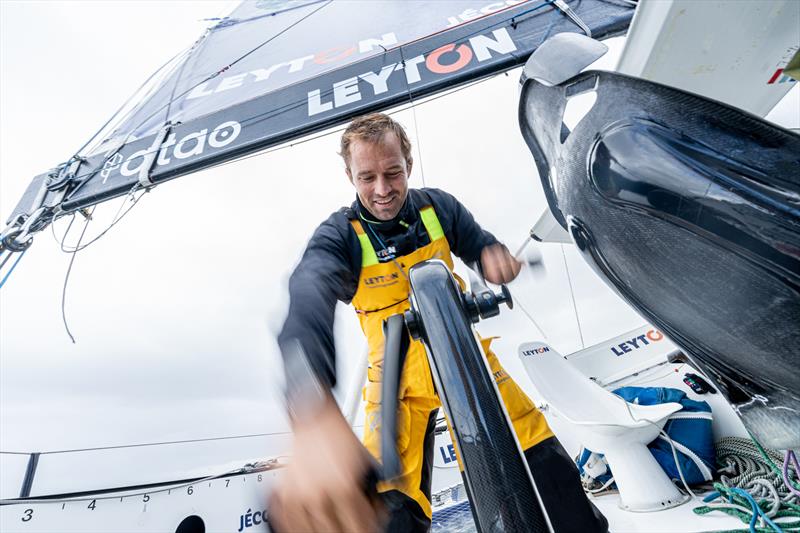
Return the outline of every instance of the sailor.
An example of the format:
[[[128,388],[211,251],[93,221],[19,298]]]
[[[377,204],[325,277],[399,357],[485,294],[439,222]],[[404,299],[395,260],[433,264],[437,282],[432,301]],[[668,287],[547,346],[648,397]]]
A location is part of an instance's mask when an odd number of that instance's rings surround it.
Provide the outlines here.
[[[426,259],[441,259],[453,270],[453,253],[468,264],[479,261],[484,277],[495,285],[512,281],[522,266],[492,234],[482,229],[463,205],[447,192],[431,188],[407,189],[412,166],[411,144],[402,126],[387,116],[376,113],[355,119],[340,138],[346,174],[357,191],[356,202],[335,212],[317,228],[289,282],[290,309],[279,340],[285,363],[287,404],[294,433],[293,459],[272,495],[270,521],[281,531],[378,531],[382,525],[390,532],[425,532],[431,527],[431,482],[435,421],[440,404],[422,342],[412,340],[406,356],[399,401],[398,444],[402,473],[395,481],[376,485],[383,505],[376,505],[365,489],[365,480],[380,454],[380,396],[384,338],[382,324],[386,318],[409,309],[408,268]],[[483,339],[483,348],[555,531],[593,532],[607,530],[607,521],[587,499],[580,484],[577,468],[551,431],[540,411],[505,372],[490,347],[491,339]],[[366,410],[362,447],[330,394],[335,382],[333,324],[336,300],[352,303],[369,345],[368,382],[364,390]],[[379,520],[378,508],[388,509],[388,517]]]

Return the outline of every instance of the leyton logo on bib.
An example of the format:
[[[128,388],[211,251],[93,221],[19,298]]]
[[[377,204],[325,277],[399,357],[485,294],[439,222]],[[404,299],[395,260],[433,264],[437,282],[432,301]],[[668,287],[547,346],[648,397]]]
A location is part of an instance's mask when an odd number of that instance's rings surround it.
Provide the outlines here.
[[[397,283],[399,276],[398,272],[394,272],[388,275],[383,275],[366,278],[364,280],[364,284],[369,288],[374,288],[385,287],[392,284]]]

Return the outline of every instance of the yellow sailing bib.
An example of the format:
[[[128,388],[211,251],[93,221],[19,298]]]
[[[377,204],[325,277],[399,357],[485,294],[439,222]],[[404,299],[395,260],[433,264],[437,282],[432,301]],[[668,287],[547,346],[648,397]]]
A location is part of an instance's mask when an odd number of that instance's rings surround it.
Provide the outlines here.
[[[363,443],[376,458],[380,459],[380,408],[384,342],[383,321],[392,315],[403,313],[410,308],[408,270],[416,264],[429,259],[439,259],[445,262],[452,273],[454,266],[450,248],[439,221],[432,206],[426,206],[419,213],[430,239],[430,243],[406,255],[381,264],[370,240],[359,220],[350,220],[361,244],[362,254],[362,266],[356,293],[352,301],[369,345],[368,382],[364,390],[366,410]],[[399,392],[398,431],[398,450],[400,454],[402,473],[394,482],[379,484],[379,491],[398,490],[417,501],[427,516],[431,517],[431,506],[429,500],[430,478],[425,474],[425,442],[430,416],[440,405],[432,380],[430,367],[423,343],[412,339],[406,356]],[[507,375],[489,346],[492,338],[480,340],[523,451],[553,435],[543,416],[516,383]],[[464,282],[456,276],[457,282],[464,288]]]

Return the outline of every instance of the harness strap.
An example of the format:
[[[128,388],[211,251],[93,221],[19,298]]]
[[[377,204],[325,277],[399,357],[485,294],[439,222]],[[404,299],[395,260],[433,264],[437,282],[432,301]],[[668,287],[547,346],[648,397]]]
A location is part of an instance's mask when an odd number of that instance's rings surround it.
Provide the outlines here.
[[[362,251],[362,268],[379,264],[378,258],[374,248],[360,220],[356,218],[349,220],[356,233],[360,243]],[[432,205],[427,205],[419,211],[421,219],[430,239],[431,243],[445,237],[443,229]],[[356,309],[356,313],[361,314],[368,314],[373,312],[382,311],[405,302],[408,298],[399,301],[382,308],[369,310]],[[401,273],[405,274],[398,264]]]
[[[359,239],[362,251],[362,268],[369,266],[375,265],[379,263],[378,258],[369,238],[358,219],[350,221]]]
[[[439,220],[432,206],[429,205],[420,210],[420,215],[427,232],[428,232],[431,242],[444,237],[444,233]]]

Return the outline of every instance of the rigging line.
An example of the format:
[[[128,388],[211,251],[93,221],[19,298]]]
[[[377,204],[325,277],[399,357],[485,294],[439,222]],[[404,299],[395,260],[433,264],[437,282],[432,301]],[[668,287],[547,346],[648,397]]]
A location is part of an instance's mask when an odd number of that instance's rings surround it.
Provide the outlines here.
[[[219,72],[210,77],[206,81],[210,80],[213,77],[226,70],[250,55],[262,47],[297,25],[303,22],[324,8],[331,4],[333,0],[328,0],[328,1],[311,12],[305,15],[295,22],[291,24],[271,37],[266,41],[262,43],[235,60],[225,67]],[[182,96],[187,93],[183,93]]]
[[[166,104],[166,108],[165,117],[163,123],[165,125],[169,123],[171,107],[175,100],[175,93],[179,85],[185,69],[188,62],[188,58],[194,51],[199,49],[201,45],[207,42],[207,38],[213,29],[209,26],[205,31],[189,48],[187,52],[187,60],[183,61],[177,71],[175,78],[175,82],[172,88],[169,99]]]
[[[271,436],[278,436],[291,434],[291,432],[273,432],[230,436],[180,440],[133,444],[129,445],[120,445],[74,449],[54,450],[42,452],[37,452],[41,455],[83,452],[130,448],[146,447],[166,445],[216,441]],[[9,454],[30,455],[31,452],[5,451],[0,451],[0,454]]]
[[[22,251],[7,273],[0,282],[0,288],[2,288],[24,255],[28,248]],[[6,261],[11,255],[10,253],[7,258],[3,262],[4,265]]]
[[[524,306],[519,299],[515,299],[514,303],[520,308],[525,315],[533,324],[539,331],[542,335],[545,341],[547,340],[547,336],[543,329],[533,317],[531,313]],[[529,234],[517,251],[514,257],[518,259],[525,249],[530,242],[532,242],[532,239]]]
[[[13,252],[9,250],[2,250],[4,251],[0,251],[0,256],[5,255],[5,256],[0,263],[0,270],[4,266],[9,259],[13,256],[14,252]],[[8,253],[5,252],[7,251]]]
[[[48,224],[50,227],[50,233],[58,246],[59,249],[63,252],[69,252],[64,247],[64,243],[67,239],[67,235],[78,211],[74,211],[71,213],[67,213],[62,216],[72,215],[72,218],[66,229],[60,239],[58,237],[56,234],[55,224],[56,220],[61,220],[61,218],[56,216],[54,212],[52,217],[50,217],[50,221]]]
[[[68,251],[64,246],[65,241],[68,234],[76,218],[77,214],[76,212],[73,212],[70,221],[60,242],[59,245],[62,252],[68,253]],[[55,234],[53,229],[53,233],[55,237]]]
[[[518,260],[528,245],[532,240],[532,236],[528,235],[516,252],[513,256]]]
[[[169,124],[170,112],[172,108],[172,105],[175,101],[175,93],[180,82],[185,68],[188,61],[183,61],[180,66],[175,77],[175,82],[173,86],[171,91],[169,100],[167,101],[164,120],[162,124],[163,125]],[[192,48],[194,49],[194,45]]]
[[[76,251],[74,247],[69,247],[64,245],[68,236],[77,212],[76,210],[71,213],[72,219],[60,239],[56,236],[55,223],[58,213],[53,213],[48,224],[50,227],[50,232],[63,253],[70,253]],[[123,200],[119,207],[110,226],[104,230],[104,231],[81,248],[82,249],[89,245],[103,235],[114,225],[120,212],[125,204],[125,200]],[[126,200],[131,193],[130,192],[125,196]]]
[[[555,17],[551,21],[546,30],[543,36],[540,40],[536,48],[545,42],[551,35],[551,33],[556,24],[562,20],[561,16],[567,16],[555,6],[555,0],[543,0],[547,3],[545,4],[553,7],[553,12],[560,16]]]
[[[416,104],[413,97],[409,83],[406,80],[406,86],[407,94],[410,104],[414,125],[417,146],[417,150],[419,157],[420,172],[422,180],[423,187],[426,186],[424,167],[422,153],[422,144],[418,126],[418,120],[416,110]],[[399,49],[401,61],[401,63],[405,69],[406,60],[402,45]]]
[[[270,17],[317,4],[326,0],[311,0],[309,2],[291,7],[278,8],[274,11],[252,16],[249,18],[233,19],[229,17],[234,13],[236,9],[228,10],[228,16],[222,17],[221,14],[226,11],[226,9],[222,9],[219,17],[215,19],[200,19],[203,21],[212,21],[219,20],[220,22],[209,29],[214,30],[218,28],[218,27],[223,28],[238,24],[249,23],[253,21]]]
[[[584,338],[582,331],[581,322],[578,312],[570,273],[563,244],[560,244],[563,259],[568,281],[570,292],[571,299],[575,316],[579,334],[581,342],[582,349],[586,348]]]
[[[423,162],[422,151],[422,143],[421,138],[419,132],[417,115],[416,110],[416,106],[412,98],[412,104],[411,106],[413,119],[414,121],[415,133],[417,141],[417,151],[419,155],[420,172],[423,184],[423,187],[426,187],[425,175]],[[409,90],[409,97],[411,100],[411,94]]]
[[[157,108],[150,114],[142,119],[127,135],[121,146],[125,146],[136,130],[152,118],[163,109],[170,106],[175,99],[183,97],[197,87],[221,74],[254,52],[318,12],[323,8],[330,4],[333,0],[327,2],[288,26],[219,70],[193,85],[175,97],[173,94],[167,103]],[[93,171],[87,174],[87,178],[81,182],[67,197],[73,196],[79,189],[92,179],[110,158],[114,154],[107,154],[102,165],[98,165]],[[198,40],[187,50],[190,51],[200,41]],[[81,150],[89,143],[87,142]],[[112,120],[110,119],[106,124]]]
[[[155,70],[128,98],[123,104],[109,119],[75,154],[76,156],[104,129],[147,84],[173,62],[178,60],[182,60],[182,56],[190,54],[192,50],[206,39],[216,25],[206,28],[202,35],[198,38],[190,45],[177,53]],[[233,12],[227,8],[221,8],[218,12],[220,16],[226,12],[229,14]],[[126,116],[119,119],[119,123],[133,113],[134,109],[131,109]],[[181,64],[181,68],[185,67],[185,62]],[[125,142],[130,137],[129,133]]]
[[[126,201],[122,202],[115,218],[109,226],[98,235],[81,247],[81,243],[97,205],[93,206],[91,211],[88,216],[86,222],[76,245],[71,250],[65,248],[64,243],[76,216],[73,212],[72,218],[61,240],[60,247],[63,252],[72,254],[66,274],[62,291],[61,312],[65,329],[73,344],[76,342],[74,337],[70,331],[66,316],[65,306],[67,285],[76,254],[100,239],[102,237],[131,211],[148,190],[147,189],[137,198],[133,202],[121,215],[119,214]],[[131,189],[128,195],[126,195],[126,199],[133,195],[137,188],[138,184]],[[55,239],[55,231],[51,222],[51,229]],[[1,288],[5,282],[5,278],[0,285]]]
[[[172,491],[217,480],[236,475],[247,475],[282,467],[278,460],[288,456],[278,456],[263,462],[247,463],[242,467],[220,473],[192,479],[179,481],[174,484],[169,483],[159,484],[162,488],[145,489],[134,492],[128,492],[124,487],[117,489],[109,489],[118,493],[112,496],[96,496],[97,492],[84,497],[69,497],[55,498],[41,497],[13,498],[2,500],[8,504],[18,503],[35,504],[49,504],[113,500],[141,496],[168,493]],[[250,472],[246,471],[247,467],[255,469]],[[120,492],[125,492],[125,496],[119,496]],[[100,493],[106,493],[110,491],[102,491]]]
[[[403,46],[408,46],[458,28],[462,28],[466,25],[477,21],[511,11],[518,7],[524,3],[533,0],[522,0],[515,5],[511,5],[497,11],[481,15],[474,19],[460,23],[454,26],[450,26],[400,44],[386,50],[391,51]],[[477,29],[470,33],[460,34],[459,43],[479,34],[488,29],[495,28],[504,23],[511,21],[513,27],[520,22],[514,20],[528,14],[543,8],[553,5],[554,0],[542,0],[540,4],[534,4],[534,7],[516,14],[498,20],[492,24],[481,29]],[[432,50],[427,50],[423,55],[429,54]]]
[[[270,37],[266,40],[236,59],[224,66],[216,72],[208,76],[179,94],[176,98],[181,98],[190,92],[194,89],[207,82],[229,69],[247,57],[272,41],[306,20],[331,3],[333,0],[328,0],[326,3],[320,6],[313,11],[307,14]],[[156,110],[140,122],[135,129],[139,127],[151,118],[156,115],[159,111],[172,102],[174,98]]]
[[[194,45],[192,45],[177,54],[152,73],[142,85],[131,94],[125,102],[106,122],[102,127],[95,132],[73,156],[70,161],[78,157],[81,152],[94,141],[129,103],[153,78],[164,70],[168,65],[174,61],[178,62],[184,60],[181,56],[186,55],[190,52]],[[88,173],[75,176],[75,180],[80,180],[75,188],[67,193],[64,200],[67,200],[73,196],[102,169],[112,156],[119,151],[120,148],[128,143],[134,131],[153,115],[150,115],[129,132],[118,146],[110,152],[106,153],[102,163]],[[137,108],[133,107],[124,116],[117,119],[114,123],[117,127],[135,112]],[[159,88],[151,89],[151,93]],[[110,133],[112,134],[117,130],[115,129]],[[147,98],[145,94],[142,99]]]
[[[66,238],[66,231],[60,240],[55,233],[54,223],[58,219],[56,213],[53,213],[49,225],[51,229],[51,234],[53,238],[63,252],[63,244]],[[73,220],[75,216],[75,212],[71,213]]]
[[[151,85],[147,91],[143,92],[141,98],[136,102],[139,103],[149,97],[153,97],[174,72],[178,65],[183,66],[185,63],[197,42],[178,52],[178,53],[149,77],[147,81],[141,86],[133,96],[137,94],[148,85],[152,81]],[[111,133],[115,133],[120,124],[126,120],[133,117],[136,112],[141,108],[134,105],[114,123],[115,128]],[[125,139],[126,143],[130,135],[127,135]],[[198,41],[205,37],[205,33]]]
[[[144,189],[142,193],[138,197],[134,197],[132,204],[120,215],[119,214],[127,200],[130,199],[138,188],[138,182],[124,199],[114,219],[110,224],[110,225],[84,245],[77,245],[74,247],[65,249],[62,244],[62,251],[69,253],[72,253],[82,251],[105,235],[105,234],[125,217],[135,206],[139,201],[148,191],[148,189]]]
[[[67,286],[71,271],[76,255],[77,251],[73,251],[72,254],[65,277],[64,284],[62,290],[62,297],[61,306],[62,318],[65,328],[65,329],[73,344],[75,344],[75,339],[70,330],[68,325],[65,311],[66,293]],[[91,220],[91,216],[96,208],[94,205],[91,212],[90,212],[77,243],[76,248],[80,248],[80,244]]]
[[[187,46],[187,48],[179,52],[160,66],[138,87],[98,130],[74,153],[73,158],[77,156],[104,130],[131,101],[150,81],[166,67],[180,56],[188,52],[192,48]]]
[[[545,332],[533,317],[531,313],[524,306],[519,299],[514,300],[514,304],[520,308],[525,315],[533,324],[539,331],[544,339],[544,340],[548,340]]]

